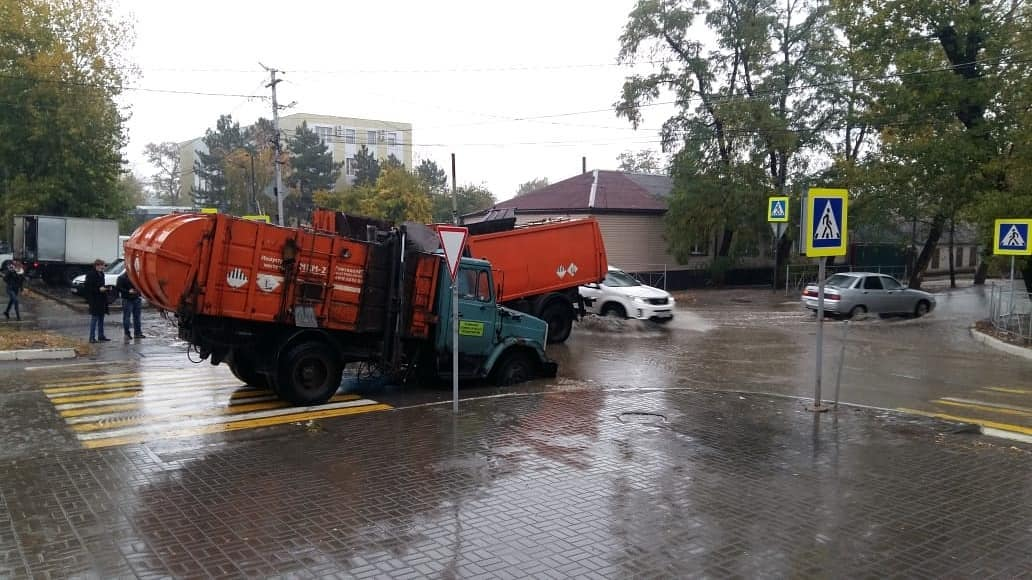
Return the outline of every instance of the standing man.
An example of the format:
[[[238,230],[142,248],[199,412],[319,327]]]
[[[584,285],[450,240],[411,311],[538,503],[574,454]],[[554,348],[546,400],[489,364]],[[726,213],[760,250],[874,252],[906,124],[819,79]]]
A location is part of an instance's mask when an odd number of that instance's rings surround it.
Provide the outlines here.
[[[104,334],[104,317],[108,311],[107,295],[110,289],[105,284],[104,269],[106,265],[103,260],[97,259],[94,263],[94,269],[86,274],[84,284],[84,291],[89,304],[89,312],[91,316],[89,342],[94,343],[111,341]]]
[[[126,270],[117,278],[116,287],[122,300],[123,314],[123,323],[124,335],[127,340],[133,338],[133,334],[130,333],[130,317],[132,319],[134,334],[137,339],[145,338],[141,330],[141,312],[142,300],[140,295],[133,285],[128,276],[128,271]]]
[[[20,314],[19,295],[23,288],[24,284],[24,274],[20,264],[12,261],[8,264],[7,271],[3,273],[3,278],[6,285],[6,289],[9,301],[4,313],[6,319],[10,318],[9,314],[13,305],[17,320],[21,321]]]

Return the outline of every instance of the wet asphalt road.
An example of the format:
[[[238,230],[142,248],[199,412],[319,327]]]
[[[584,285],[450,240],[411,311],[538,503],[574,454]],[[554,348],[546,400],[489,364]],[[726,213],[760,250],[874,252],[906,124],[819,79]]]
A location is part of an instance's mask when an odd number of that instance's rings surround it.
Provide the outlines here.
[[[92,357],[69,362],[5,365],[2,396],[6,409],[17,409],[17,419],[0,427],[10,443],[0,456],[9,457],[51,449],[73,448],[99,440],[117,444],[226,434],[225,422],[248,419],[247,428],[228,436],[246,438],[255,428],[299,423],[388,407],[404,407],[449,400],[450,387],[386,386],[374,379],[347,379],[333,409],[291,410],[268,393],[245,389],[223,367],[191,363],[173,325],[152,311],[145,311],[145,341],[121,341],[120,312],[113,308],[108,335],[116,340],[100,346]],[[486,384],[467,386],[460,391],[463,398],[511,394],[562,391],[695,389],[762,393],[813,398],[816,319],[785,294],[756,289],[690,292],[681,299],[676,319],[668,325],[592,318],[581,321],[567,344],[549,346],[549,355],[559,362],[560,377],[502,389]],[[969,326],[985,314],[987,290],[971,286],[951,291],[939,288],[937,310],[923,319],[868,319],[849,323],[841,385],[841,401],[882,408],[913,410],[959,420],[981,421],[1029,434],[1032,425],[1032,362],[980,346],[970,337]],[[84,311],[41,300],[29,300],[25,324],[72,334],[85,334],[88,318]],[[824,400],[833,398],[845,324],[830,319],[825,325]]]

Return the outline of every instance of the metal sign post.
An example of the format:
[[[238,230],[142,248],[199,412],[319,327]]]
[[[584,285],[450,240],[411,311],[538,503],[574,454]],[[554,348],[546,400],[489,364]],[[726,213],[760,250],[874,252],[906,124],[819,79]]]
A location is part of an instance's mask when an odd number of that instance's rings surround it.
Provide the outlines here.
[[[995,219],[994,238],[994,255],[1009,255],[1011,259],[1010,282],[1010,294],[1008,315],[1008,325],[1013,314],[1015,291],[1015,256],[1032,256],[1032,244],[1030,238],[1032,231],[1032,219],[1025,219],[1016,218],[1012,219]]]
[[[827,257],[845,255],[847,251],[848,223],[848,192],[843,189],[815,189],[809,190],[805,210],[805,243],[807,256],[819,258],[818,285],[818,297],[815,366],[816,371],[813,404],[808,409],[815,412],[823,412],[828,410],[822,399],[823,345],[823,330],[826,266]]]
[[[442,225],[437,227],[440,240],[449,268],[452,290],[452,356],[453,412],[458,413],[459,339],[459,298],[457,276],[458,267],[468,234],[468,229],[464,227]]]
[[[777,289],[778,257],[778,249],[780,240],[786,228],[789,217],[789,198],[784,196],[770,197],[767,202],[767,220],[771,227],[773,235],[773,254],[774,262],[772,287],[775,292]]]

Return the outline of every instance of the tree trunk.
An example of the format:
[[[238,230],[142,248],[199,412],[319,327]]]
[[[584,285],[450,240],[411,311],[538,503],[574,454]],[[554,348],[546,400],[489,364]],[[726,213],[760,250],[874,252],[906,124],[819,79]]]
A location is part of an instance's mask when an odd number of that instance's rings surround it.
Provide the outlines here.
[[[775,278],[778,287],[781,287],[785,281],[782,274],[785,265],[789,263],[790,257],[794,244],[787,231],[780,239],[776,246],[776,261],[779,271],[775,273]]]
[[[974,275],[974,285],[984,285],[988,274],[988,256],[986,250],[983,250],[979,256],[979,262]]]
[[[1032,300],[1032,258],[1026,258],[1024,265],[1021,271],[1028,297]]]
[[[718,250],[717,256],[721,257],[725,257],[729,255],[733,238],[734,231],[728,228],[724,228]]]
[[[955,220],[951,218],[950,223],[949,255],[948,259],[949,269],[950,285],[951,289],[956,289],[955,255],[954,251],[955,245],[954,239],[955,231]]]
[[[938,215],[933,219],[928,236],[918,257],[914,269],[911,273],[909,283],[910,288],[920,289],[924,273],[928,266],[930,261],[943,232],[945,221],[945,216]]]

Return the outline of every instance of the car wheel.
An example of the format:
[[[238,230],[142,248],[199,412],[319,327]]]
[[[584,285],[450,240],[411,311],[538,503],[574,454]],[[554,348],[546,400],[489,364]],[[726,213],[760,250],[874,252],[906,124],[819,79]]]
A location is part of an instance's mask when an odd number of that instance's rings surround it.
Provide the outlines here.
[[[626,311],[622,305],[614,303],[607,303],[601,311],[601,315],[605,317],[612,316],[620,318],[627,318],[627,314]]]
[[[276,387],[277,393],[281,398],[298,405],[316,405],[324,403],[330,399],[340,387],[343,368],[335,353],[326,345],[320,342],[302,342],[292,348],[280,359]]]
[[[867,313],[867,309],[865,306],[857,305],[852,308],[849,312],[848,318],[852,319],[863,315]]]
[[[927,300],[922,300],[917,303],[914,312],[914,316],[919,318],[929,313],[930,311],[930,304]]]
[[[528,353],[522,350],[513,350],[504,354],[492,371],[493,382],[498,386],[509,386],[533,379],[536,375],[536,365]]]

